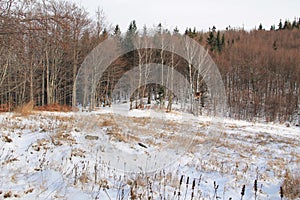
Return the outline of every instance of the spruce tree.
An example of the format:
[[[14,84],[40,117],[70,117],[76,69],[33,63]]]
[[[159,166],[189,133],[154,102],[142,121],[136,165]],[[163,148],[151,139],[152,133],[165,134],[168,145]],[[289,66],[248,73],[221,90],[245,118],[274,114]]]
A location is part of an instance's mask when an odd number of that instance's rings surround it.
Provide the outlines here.
[[[212,31],[215,32],[216,31],[216,27],[214,26],[213,25]]]
[[[173,29],[173,34],[178,34],[179,32],[179,30],[177,26],[176,26],[174,30]]]
[[[192,33],[194,39],[195,36],[196,38],[197,32],[196,34],[196,30],[195,26]]]
[[[283,27],[282,22],[282,21],[281,18],[278,26],[278,30],[282,30]]]
[[[101,38],[106,39],[108,36],[108,32],[106,28],[104,28],[100,36]]]
[[[137,32],[137,27],[134,19],[130,24],[123,41],[123,47],[126,49],[132,49],[134,46],[133,42],[133,38],[136,36]]]
[[[297,23],[296,18],[295,18],[292,24],[292,29],[296,29],[297,27]]]
[[[188,28],[186,28],[184,35],[188,36],[189,34]]]
[[[191,28],[188,29],[188,34],[187,35],[191,38],[193,38],[193,33]]]
[[[221,52],[222,49],[220,35],[220,31],[217,32],[216,42],[215,40],[215,45],[219,53],[220,52]]]
[[[274,31],[275,29],[275,25],[273,25],[270,27],[270,31]]]
[[[209,35],[207,39],[207,44],[209,47],[210,51],[213,51],[215,47],[215,40],[214,33],[215,32],[211,31],[210,30]]]
[[[162,24],[160,22],[157,27],[159,33],[162,33]]]
[[[114,34],[113,32],[114,36],[119,37],[120,37],[121,33],[121,31],[119,27],[119,25],[116,25],[114,30]]]
[[[132,22],[132,28],[135,33],[137,30],[136,21],[134,19]]]

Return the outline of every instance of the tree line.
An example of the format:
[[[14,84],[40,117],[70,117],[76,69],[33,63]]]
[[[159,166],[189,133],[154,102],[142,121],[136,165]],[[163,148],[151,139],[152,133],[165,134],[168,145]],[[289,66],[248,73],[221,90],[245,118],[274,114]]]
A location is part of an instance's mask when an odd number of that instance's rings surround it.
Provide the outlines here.
[[[218,30],[214,26],[207,32],[199,31],[194,28],[188,28],[181,34],[177,28],[169,30],[159,24],[152,33],[145,27],[138,29],[136,22],[132,21],[126,31],[122,32],[118,25],[112,28],[105,21],[105,15],[99,8],[96,14],[96,18],[90,18],[87,10],[67,1],[40,0],[23,1],[9,0],[0,2],[0,105],[2,110],[11,110],[32,100],[37,107],[56,103],[76,106],[76,86],[75,82],[77,74],[86,56],[99,44],[107,38],[113,36],[119,38],[122,43],[130,44],[129,40],[132,36],[137,34],[141,36],[159,34],[180,35],[186,35],[205,47],[216,63],[221,73],[226,91],[228,107],[228,116],[235,118],[251,120],[258,118],[268,121],[292,121],[294,116],[299,112],[300,58],[299,48],[300,44],[300,19],[294,19],[293,23],[288,20],[266,30],[261,25],[256,29],[248,31],[238,28],[228,27],[224,30]],[[95,106],[110,104],[113,98],[111,92],[118,78],[133,66],[150,63],[160,63],[170,65],[187,76],[192,84],[188,86],[191,96],[187,95],[188,99],[192,100],[197,98],[197,92],[202,92],[201,108],[208,104],[204,94],[208,92],[200,76],[192,80],[191,77],[195,77],[196,71],[191,71],[188,62],[168,52],[162,50],[156,50],[145,49],[128,53],[115,61],[99,82],[95,91]],[[150,93],[155,95],[162,104],[166,102],[173,102],[172,92],[161,87],[159,83],[145,86],[140,82],[141,88],[128,98],[133,103],[132,107],[138,108],[142,104],[141,100],[146,97],[151,101]],[[172,105],[166,105],[168,109],[172,109]]]

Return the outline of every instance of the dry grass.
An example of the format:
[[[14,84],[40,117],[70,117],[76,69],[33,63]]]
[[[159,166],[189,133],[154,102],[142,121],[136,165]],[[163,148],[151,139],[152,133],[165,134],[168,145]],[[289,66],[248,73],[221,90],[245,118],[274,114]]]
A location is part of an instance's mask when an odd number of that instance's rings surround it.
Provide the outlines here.
[[[86,172],[83,172],[81,176],[79,177],[79,181],[83,184],[90,182],[89,181],[89,180],[88,176]]]
[[[10,107],[9,104],[1,104],[0,107],[0,112],[9,112],[10,111]]]
[[[160,125],[163,126],[163,127],[165,131],[174,132],[178,132],[180,128],[180,126],[178,126],[177,122],[172,120],[168,120],[163,122],[157,121],[154,122],[157,123],[164,123]],[[183,124],[181,124],[181,127],[186,126]]]
[[[76,144],[76,140],[68,133],[60,131],[55,134],[56,135],[51,136],[51,140],[53,144],[57,146],[61,146],[63,143],[63,141],[73,145],[74,144]]]
[[[3,196],[3,198],[11,198],[12,197],[12,193],[13,192],[10,191],[6,192]]]
[[[300,167],[300,154],[296,153],[297,152],[292,151],[290,155],[291,155],[291,158],[292,156],[295,160],[295,164],[296,162]]]
[[[72,150],[71,155],[72,156],[85,158],[85,152],[87,151],[83,151],[85,150],[78,148],[76,148]]]
[[[283,185],[282,183],[283,193],[284,197],[286,197],[289,199],[295,199],[300,198],[300,174],[298,173],[296,173],[292,174],[288,169],[285,175]]]
[[[33,192],[34,190],[34,188],[30,188],[30,189],[24,191],[24,194],[28,194]]]
[[[49,149],[49,145],[47,145],[51,142],[48,140],[43,138],[43,139],[36,140],[38,141],[32,144],[32,146],[33,150],[38,151],[40,151],[42,149],[46,150]]]
[[[35,110],[42,111],[59,112],[65,112],[78,111],[78,109],[68,105],[62,105],[58,103],[53,103],[55,104],[50,104],[42,106],[36,107],[35,106]]]
[[[128,119],[133,121],[131,122],[137,123],[139,125],[144,126],[149,123],[151,123],[151,118],[149,117],[129,117]]]
[[[13,140],[7,136],[5,134],[2,139],[4,142],[11,143]]]
[[[2,165],[6,165],[15,161],[20,161],[16,158],[12,158],[7,160],[6,159],[3,163],[2,161]]]
[[[114,120],[110,118],[111,119],[105,119],[105,120],[101,122],[100,126],[104,127],[115,126],[116,124]]]
[[[107,133],[110,137],[111,140],[121,142],[130,142],[139,141],[139,138],[130,134],[126,134],[122,133],[122,132],[119,128],[115,127],[111,128],[113,129],[109,129],[108,128]]]
[[[73,116],[62,116],[58,115],[56,116],[49,116],[52,118],[57,121],[63,122],[67,122],[69,125],[69,122],[73,122],[70,124],[74,123],[75,119],[75,117]]]
[[[21,116],[27,116],[33,113],[34,107],[34,103],[35,102],[31,101],[27,103],[22,106],[18,107],[14,110],[15,113]]]

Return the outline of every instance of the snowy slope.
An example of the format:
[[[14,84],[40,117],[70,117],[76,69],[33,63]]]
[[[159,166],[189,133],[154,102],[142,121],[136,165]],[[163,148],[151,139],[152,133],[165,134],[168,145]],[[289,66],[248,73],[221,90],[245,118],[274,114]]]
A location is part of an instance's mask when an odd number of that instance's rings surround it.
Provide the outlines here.
[[[167,113],[156,110],[138,110],[128,111],[126,105],[118,105],[111,108],[102,108],[94,112],[62,113],[38,112],[24,117],[13,113],[0,113],[0,198],[33,199],[134,199],[134,197],[142,199],[206,199],[241,199],[242,185],[246,185],[243,199],[255,199],[254,181],[257,180],[257,199],[280,199],[280,187],[288,174],[297,175],[300,171],[300,129],[296,127],[286,127],[282,125],[254,123],[229,119],[216,119],[204,116],[196,117],[185,113],[175,112]]]

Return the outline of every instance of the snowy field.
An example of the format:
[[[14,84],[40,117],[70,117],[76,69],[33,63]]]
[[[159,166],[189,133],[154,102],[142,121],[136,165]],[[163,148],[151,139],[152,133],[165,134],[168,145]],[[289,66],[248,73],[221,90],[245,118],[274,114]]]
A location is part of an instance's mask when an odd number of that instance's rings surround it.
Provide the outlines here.
[[[197,117],[175,111],[168,113],[163,113],[153,110],[138,110],[128,111],[126,107],[116,106],[112,108],[103,108],[93,112],[74,112],[69,113],[49,112],[36,112],[26,116],[15,113],[0,113],[0,199],[8,198],[19,199],[149,199],[266,199],[274,200],[280,199],[280,186],[300,176],[300,128],[274,124],[253,123],[228,119],[215,119],[203,116]],[[293,199],[290,193],[287,189],[282,191],[284,199]]]

